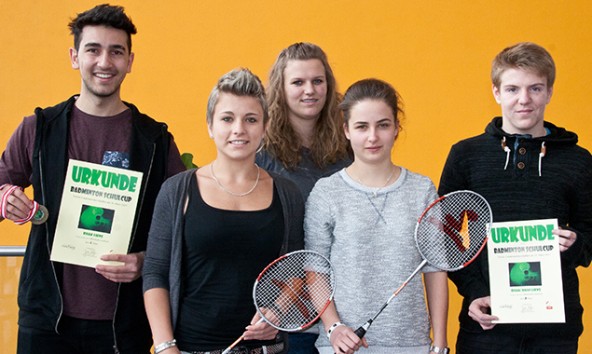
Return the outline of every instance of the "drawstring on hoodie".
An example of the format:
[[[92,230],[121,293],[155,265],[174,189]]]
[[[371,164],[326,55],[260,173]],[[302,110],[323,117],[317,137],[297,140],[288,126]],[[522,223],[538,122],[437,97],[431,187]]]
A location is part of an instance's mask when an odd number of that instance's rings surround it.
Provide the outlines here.
[[[539,155],[539,163],[538,165],[539,177],[542,176],[542,158],[545,157],[546,153],[546,148],[544,140],[541,145],[541,149]]]
[[[541,147],[539,155],[538,163],[538,167],[539,177],[542,176],[542,160],[546,155],[546,146],[544,140],[541,144]],[[509,161],[511,149],[507,146],[506,141],[506,137],[502,137],[501,146],[504,152],[506,152],[506,159],[504,169],[506,171]]]
[[[511,150],[506,144],[506,136],[502,137],[501,145],[503,150],[506,152],[506,160],[504,168],[504,170],[506,170],[509,162],[509,159]]]

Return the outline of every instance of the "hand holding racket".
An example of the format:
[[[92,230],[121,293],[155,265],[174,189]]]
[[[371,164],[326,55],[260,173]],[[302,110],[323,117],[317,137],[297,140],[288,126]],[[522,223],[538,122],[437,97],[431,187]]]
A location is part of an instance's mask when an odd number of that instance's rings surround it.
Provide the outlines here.
[[[418,220],[415,231],[416,246],[423,259],[423,261],[383,305],[375,315],[354,332],[361,338],[365,335],[372,323],[388,305],[420,270],[427,264],[447,272],[460,270],[470,264],[480,253],[485,245],[492,221],[492,213],[488,202],[480,195],[471,191],[463,190],[446,194],[438,199],[428,206]]]
[[[258,314],[261,318],[258,323],[265,321],[273,327],[279,330],[289,332],[299,331],[312,325],[321,315],[332,301],[334,290],[334,275],[332,266],[328,259],[316,252],[302,250],[286,254],[270,263],[259,275],[253,287],[253,299]],[[221,354],[226,354],[242,340],[242,335]]]

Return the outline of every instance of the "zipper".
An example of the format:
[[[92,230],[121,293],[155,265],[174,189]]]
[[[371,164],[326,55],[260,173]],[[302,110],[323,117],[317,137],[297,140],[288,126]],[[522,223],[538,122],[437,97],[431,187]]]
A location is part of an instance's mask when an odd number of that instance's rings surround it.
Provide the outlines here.
[[[150,160],[150,164],[144,182],[144,190],[139,200],[137,210],[139,211],[138,216],[135,222],[130,240],[130,243],[128,247],[128,254],[130,251],[134,241],[143,204],[145,197],[146,191],[148,187],[149,177],[151,174],[152,169],[155,156],[156,143],[152,143],[152,155]],[[112,324],[112,329],[113,333],[114,343],[113,349],[115,354],[119,353],[117,342],[117,338],[115,326],[116,315],[118,311],[119,299],[122,284],[120,282],[117,289],[117,297]]]
[[[63,298],[60,287],[55,268],[54,263],[50,261],[50,263],[54,277],[54,280],[58,289],[58,294],[60,301],[60,309],[59,314],[57,320],[55,324],[55,332],[59,334],[58,326],[61,319],[63,315]],[[45,189],[44,187],[45,183],[43,173],[42,155],[42,151],[41,147],[38,153],[39,155],[38,159],[40,179],[42,205],[46,205],[45,193]],[[50,238],[48,224],[47,222],[42,225],[45,229],[46,237],[46,245],[49,256],[51,253],[51,246],[49,243]]]

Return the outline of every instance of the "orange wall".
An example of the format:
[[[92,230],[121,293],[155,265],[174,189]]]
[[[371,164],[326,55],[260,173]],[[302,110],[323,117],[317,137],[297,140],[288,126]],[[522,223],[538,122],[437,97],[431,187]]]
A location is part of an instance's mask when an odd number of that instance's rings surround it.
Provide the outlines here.
[[[457,0],[377,1],[341,0],[264,1],[260,0],[180,1],[121,1],[140,31],[133,39],[133,49],[136,54],[133,70],[124,83],[123,97],[154,117],[168,123],[181,150],[193,152],[198,164],[204,164],[214,157],[214,149],[205,130],[205,108],[207,95],[219,76],[237,66],[248,66],[265,81],[270,67],[280,50],[295,41],[314,41],[326,50],[342,91],[355,81],[367,77],[377,77],[391,82],[402,94],[407,112],[404,133],[395,148],[394,155],[397,163],[429,176],[436,182],[451,144],[462,138],[480,133],[491,117],[501,111],[492,98],[488,73],[492,57],[504,47],[519,41],[534,41],[546,47],[557,62],[558,76],[552,101],[547,111],[548,119],[579,133],[581,146],[592,149],[591,106],[588,101],[592,74],[590,58],[592,51],[592,3],[586,0],[561,1]],[[80,86],[78,73],[69,68],[68,49],[72,41],[66,26],[70,17],[97,4],[86,0],[34,1],[1,0],[0,63],[0,150],[24,115],[32,114],[34,107],[54,104],[77,92]],[[5,222],[0,224],[0,244],[25,244],[28,227],[15,227]],[[454,344],[459,300],[453,285],[451,290],[450,343]],[[15,320],[0,309],[1,339],[14,338]],[[587,329],[580,341],[580,348],[592,348],[592,317],[585,312],[585,325]],[[581,268],[582,295],[592,292],[592,271]],[[592,296],[583,296],[584,307],[592,310]],[[8,283],[7,274],[0,265],[1,282]],[[3,294],[2,304],[14,302],[8,294]]]

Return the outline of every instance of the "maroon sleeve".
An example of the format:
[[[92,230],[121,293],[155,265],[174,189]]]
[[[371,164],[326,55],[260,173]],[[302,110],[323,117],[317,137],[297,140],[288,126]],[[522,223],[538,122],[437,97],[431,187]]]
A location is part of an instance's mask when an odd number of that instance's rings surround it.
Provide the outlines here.
[[[34,146],[36,123],[36,116],[29,116],[24,119],[11,136],[3,153],[0,159],[0,185],[7,183],[20,186],[24,188],[31,185],[32,167],[32,157]]]

